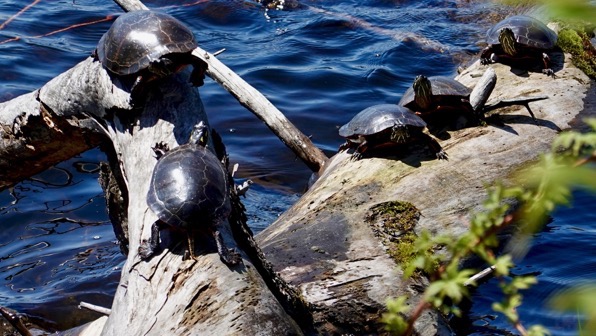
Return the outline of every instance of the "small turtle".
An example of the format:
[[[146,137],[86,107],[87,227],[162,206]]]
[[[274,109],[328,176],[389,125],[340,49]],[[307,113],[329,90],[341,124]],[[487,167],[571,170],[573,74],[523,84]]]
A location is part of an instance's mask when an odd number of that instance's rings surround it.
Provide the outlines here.
[[[350,121],[339,129],[339,135],[346,138],[346,143],[340,146],[339,151],[356,146],[353,158],[357,159],[361,158],[364,153],[371,149],[382,147],[387,145],[404,144],[416,140],[421,140],[426,142],[436,155],[437,159],[447,159],[447,155],[436,140],[428,134],[424,133],[426,122],[406,107],[393,104],[380,104],[365,109],[359,113]]]
[[[149,208],[160,218],[152,226],[151,238],[150,242],[144,241],[139,248],[139,254],[143,260],[152,256],[159,246],[159,233],[161,228],[167,228],[187,234],[188,246],[191,257],[195,258],[194,247],[195,236],[203,232],[207,232],[214,236],[220,258],[228,265],[234,265],[242,261],[238,251],[226,247],[218,230],[218,225],[227,219],[231,212],[230,191],[228,180],[228,174],[219,160],[206,146],[208,135],[208,128],[202,121],[194,129],[187,144],[182,145],[172,150],[168,150],[167,146],[158,144],[154,149],[158,160],[153,172],[147,197]]]
[[[469,100],[472,90],[454,79],[441,76],[435,76],[427,77],[423,75],[418,75],[415,79],[412,86],[405,92],[398,104],[410,109],[419,115],[426,115],[445,110],[457,110],[476,116]]]
[[[207,68],[207,64],[190,53],[198,46],[192,31],[184,24],[170,15],[148,10],[140,10],[123,14],[116,19],[110,28],[101,38],[97,46],[95,53],[96,58],[112,73],[119,76],[133,76],[134,81],[131,88],[131,97],[133,102],[144,92],[145,86],[150,81],[167,76],[180,70],[189,64],[193,65],[193,71],[190,78],[191,83],[195,86],[203,85],[204,74]]]
[[[487,32],[487,42],[489,45],[481,52],[481,64],[488,64],[495,62],[514,63],[518,64],[524,61],[540,62],[544,73],[554,77],[554,73],[550,66],[550,59],[546,52],[554,48],[557,42],[557,34],[540,21],[531,17],[523,15],[517,15],[506,18],[498,23]]]

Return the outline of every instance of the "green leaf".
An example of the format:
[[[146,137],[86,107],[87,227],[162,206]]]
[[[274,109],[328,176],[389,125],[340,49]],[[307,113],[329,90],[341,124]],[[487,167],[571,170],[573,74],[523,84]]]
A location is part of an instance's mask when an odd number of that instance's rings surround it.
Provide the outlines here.
[[[402,315],[408,311],[408,306],[406,303],[406,296],[402,296],[394,299],[387,300],[386,304],[387,308],[387,312],[382,315],[381,320],[385,325],[385,329],[391,333],[397,335],[402,335],[406,330],[408,325],[406,320]]]
[[[548,329],[540,325],[533,325],[527,329],[527,335],[530,336],[544,336],[551,335],[551,334]]]
[[[590,284],[569,289],[558,294],[549,300],[549,305],[553,308],[560,311],[568,311],[574,313],[583,315],[585,319],[585,322],[581,328],[581,335],[596,335],[596,285]]]
[[[495,264],[494,262],[495,272],[495,276],[507,276],[509,275],[509,271],[514,265],[512,261],[512,257],[509,255],[504,255],[497,258]]]

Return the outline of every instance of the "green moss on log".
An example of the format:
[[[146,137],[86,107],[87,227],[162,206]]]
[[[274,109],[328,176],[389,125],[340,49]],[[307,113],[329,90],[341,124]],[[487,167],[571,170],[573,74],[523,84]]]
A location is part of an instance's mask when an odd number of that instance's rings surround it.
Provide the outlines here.
[[[587,75],[592,78],[596,79],[596,51],[592,45],[589,36],[584,29],[580,28],[576,29],[566,28],[560,31],[558,37],[558,45],[563,51],[571,54],[573,64]]]
[[[378,204],[370,208],[369,213],[366,220],[371,226],[376,236],[379,237],[387,249],[387,253],[393,258],[396,264],[404,266],[411,262],[414,257],[414,246],[413,244],[417,237],[414,231],[414,229],[420,217],[420,211],[412,204],[408,202],[398,201],[391,201]]]

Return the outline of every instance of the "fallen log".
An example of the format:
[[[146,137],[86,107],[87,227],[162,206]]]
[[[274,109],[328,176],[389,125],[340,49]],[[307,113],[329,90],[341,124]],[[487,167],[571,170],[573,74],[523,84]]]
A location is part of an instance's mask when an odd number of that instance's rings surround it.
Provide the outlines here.
[[[406,236],[425,230],[439,234],[449,233],[457,236],[466,231],[470,212],[479,209],[486,194],[484,187],[498,181],[521,183],[510,179],[512,173],[536,160],[540,154],[549,150],[553,139],[560,131],[571,128],[577,119],[595,110],[584,111],[584,100],[594,101],[596,93],[588,88],[595,83],[571,64],[569,55],[554,52],[553,59],[561,68],[555,80],[540,73],[529,73],[523,76],[515,75],[507,65],[491,64],[499,80],[488,103],[532,95],[547,95],[549,99],[530,102],[537,121],[528,116],[524,106],[512,106],[495,110],[487,126],[462,129],[451,133],[450,139],[440,142],[449,157],[449,161],[437,160],[422,146],[416,146],[404,152],[354,161],[348,153],[342,152],[331,158],[325,170],[307,193],[275,222],[256,237],[266,256],[285,280],[298,287],[307,301],[313,305],[315,325],[319,333],[374,334],[383,332],[379,323],[387,297],[407,294],[413,307],[419,302],[424,279],[403,281],[396,253],[403,244],[407,244]],[[433,312],[426,312],[418,321],[416,328],[421,335],[447,335],[441,316]],[[456,78],[469,87],[473,87],[486,68],[477,62]],[[410,217],[405,226],[399,221]]]

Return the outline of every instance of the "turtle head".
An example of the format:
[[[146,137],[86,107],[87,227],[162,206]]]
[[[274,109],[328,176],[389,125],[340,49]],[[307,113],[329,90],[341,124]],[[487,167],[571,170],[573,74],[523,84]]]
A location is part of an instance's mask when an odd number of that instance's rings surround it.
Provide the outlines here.
[[[402,124],[395,124],[391,129],[390,141],[397,143],[405,143],[409,137],[408,127],[406,125]]]
[[[502,48],[505,53],[513,57],[516,53],[515,45],[516,41],[515,34],[514,34],[512,29],[507,27],[504,28],[499,31],[499,42]]]
[[[189,139],[189,143],[204,147],[207,145],[209,133],[208,126],[202,121],[195,125]]]
[[[418,75],[415,79],[413,84],[413,88],[417,105],[423,109],[429,108],[431,104],[432,91],[431,82],[426,76],[422,75]]]

